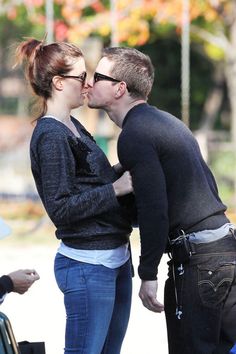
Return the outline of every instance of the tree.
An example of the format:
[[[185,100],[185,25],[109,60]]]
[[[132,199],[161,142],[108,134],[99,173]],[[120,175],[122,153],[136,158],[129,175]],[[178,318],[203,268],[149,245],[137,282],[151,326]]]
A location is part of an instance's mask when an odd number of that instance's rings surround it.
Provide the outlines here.
[[[115,32],[112,37],[119,43],[131,46],[141,46],[148,42],[154,41],[157,36],[162,37],[164,33],[175,30],[180,34],[182,15],[182,0],[64,0],[54,0],[55,21],[54,26],[56,40],[67,40],[79,44],[86,38],[90,36],[99,36],[108,44],[111,37],[111,31]],[[207,56],[225,62],[224,71],[227,82],[232,112],[232,134],[233,140],[236,144],[236,60],[236,0],[190,0],[190,17],[192,22],[191,31],[194,41],[200,41]],[[17,22],[20,17],[27,17],[27,22],[37,23],[38,32],[43,34],[43,26],[45,22],[44,0],[0,0],[1,12],[5,12],[12,22]],[[110,11],[111,2],[115,4],[115,14]],[[210,108],[206,106],[206,112]]]

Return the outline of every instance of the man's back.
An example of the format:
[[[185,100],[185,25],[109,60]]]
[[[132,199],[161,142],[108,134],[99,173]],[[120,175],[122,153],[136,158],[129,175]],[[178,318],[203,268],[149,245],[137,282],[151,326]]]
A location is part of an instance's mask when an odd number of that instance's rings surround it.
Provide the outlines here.
[[[202,158],[198,144],[190,131],[180,120],[145,103],[136,106],[131,109],[125,118],[118,143],[118,154],[122,165],[131,172],[137,203],[139,222],[143,226],[143,242],[145,243],[158,238],[164,251],[166,243],[167,234],[173,234],[182,229],[187,232],[218,228],[228,221],[224,214],[226,208],[219,198],[214,177]],[[157,251],[160,252],[160,246]]]
[[[129,154],[136,155],[136,165],[128,166],[134,169],[140,169],[145,176],[142,180],[142,186],[137,185],[137,188],[143,189],[143,180],[147,181],[145,188],[149,189],[149,185],[148,181],[152,179],[152,176],[158,176],[157,184],[152,189],[152,193],[155,194],[157,199],[160,199],[160,184],[166,183],[166,188],[162,194],[164,199],[166,193],[168,204],[168,213],[170,225],[170,231],[174,231],[180,228],[184,229],[188,231],[193,227],[195,232],[207,227],[195,224],[199,224],[208,217],[211,224],[210,217],[216,214],[223,213],[226,209],[219,198],[215,181],[211,172],[202,158],[198,144],[191,132],[180,120],[169,114],[159,110],[146,104],[142,104],[132,109],[128,115],[127,119],[124,123],[122,132],[119,139],[119,157],[122,163],[129,164],[130,158]],[[151,173],[148,174],[140,163],[151,165]]]

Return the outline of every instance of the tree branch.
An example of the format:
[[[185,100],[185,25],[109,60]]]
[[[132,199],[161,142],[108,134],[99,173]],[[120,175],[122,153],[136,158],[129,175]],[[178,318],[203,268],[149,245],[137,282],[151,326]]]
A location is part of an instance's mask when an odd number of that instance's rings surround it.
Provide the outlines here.
[[[232,49],[229,41],[226,36],[223,35],[223,33],[219,34],[218,36],[211,33],[210,32],[195,25],[191,25],[190,28],[191,33],[196,35],[204,41],[208,41],[207,42],[217,46],[226,52]]]

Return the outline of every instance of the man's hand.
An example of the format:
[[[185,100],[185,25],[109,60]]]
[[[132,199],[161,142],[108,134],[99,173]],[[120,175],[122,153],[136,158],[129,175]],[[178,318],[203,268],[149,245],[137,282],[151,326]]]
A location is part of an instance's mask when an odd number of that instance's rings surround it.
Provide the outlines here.
[[[7,275],[11,278],[11,279],[13,283],[13,292],[19,293],[20,294],[24,294],[34,282],[40,278],[37,272],[33,269],[26,269],[24,270],[18,270],[13,272]]]
[[[159,302],[156,297],[157,295],[157,291],[158,285],[156,280],[152,281],[146,281],[142,280],[141,287],[140,286],[139,296],[142,301],[143,305],[149,310],[151,311],[160,313],[160,312],[164,311],[164,305]]]

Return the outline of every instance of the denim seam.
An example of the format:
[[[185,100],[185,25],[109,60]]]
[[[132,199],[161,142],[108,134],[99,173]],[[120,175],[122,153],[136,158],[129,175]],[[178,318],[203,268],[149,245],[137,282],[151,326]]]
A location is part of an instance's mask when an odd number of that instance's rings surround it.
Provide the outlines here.
[[[87,341],[88,335],[88,298],[86,295],[86,318],[87,324],[86,329],[86,333],[84,337],[83,344],[83,349],[82,347],[83,353],[81,354],[86,354],[86,346],[85,346]],[[88,291],[86,278],[84,272],[83,265],[81,268],[82,275],[83,273],[83,279],[85,284],[86,290],[87,295],[88,293]]]

